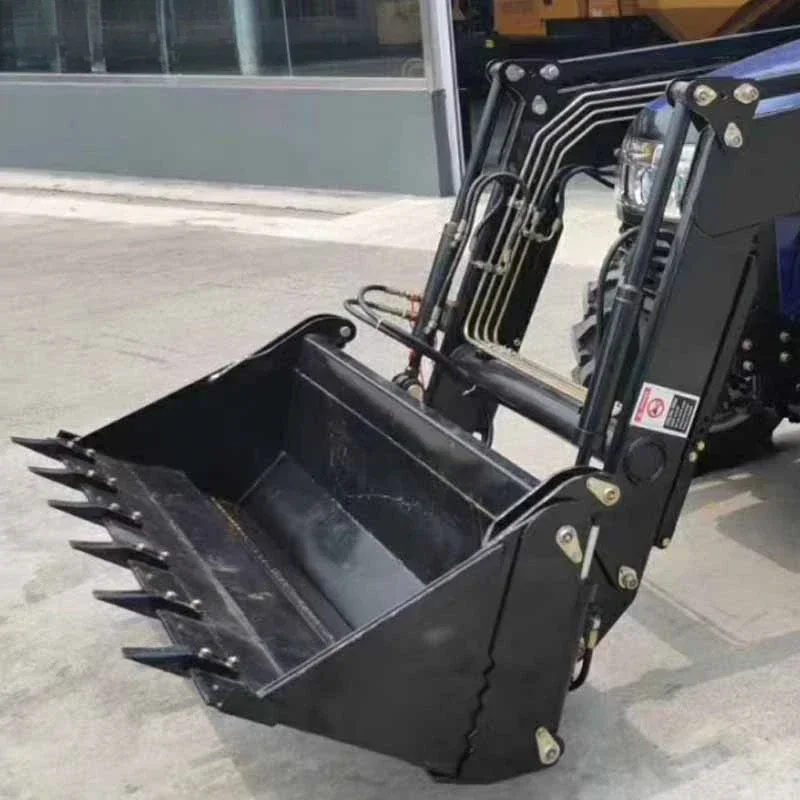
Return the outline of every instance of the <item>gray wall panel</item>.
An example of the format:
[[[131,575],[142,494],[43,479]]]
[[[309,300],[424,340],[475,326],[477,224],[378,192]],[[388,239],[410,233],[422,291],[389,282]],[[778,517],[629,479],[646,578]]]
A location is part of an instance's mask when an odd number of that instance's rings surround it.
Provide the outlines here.
[[[294,85],[257,80],[171,79],[72,79],[68,76],[18,76],[0,75],[0,167],[26,168],[160,178],[438,195],[449,180],[440,181],[432,95],[423,87],[392,88],[373,83],[357,89],[325,85]]]

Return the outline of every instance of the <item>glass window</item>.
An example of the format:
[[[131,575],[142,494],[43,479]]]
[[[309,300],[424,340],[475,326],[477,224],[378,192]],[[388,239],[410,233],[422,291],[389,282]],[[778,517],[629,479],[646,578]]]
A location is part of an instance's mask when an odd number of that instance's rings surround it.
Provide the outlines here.
[[[422,42],[419,0],[280,0],[285,5],[287,33],[293,74],[319,76],[417,76],[422,74]]]
[[[22,71],[142,73],[191,73],[265,75],[421,77],[423,73],[420,0],[0,0],[0,69]]]

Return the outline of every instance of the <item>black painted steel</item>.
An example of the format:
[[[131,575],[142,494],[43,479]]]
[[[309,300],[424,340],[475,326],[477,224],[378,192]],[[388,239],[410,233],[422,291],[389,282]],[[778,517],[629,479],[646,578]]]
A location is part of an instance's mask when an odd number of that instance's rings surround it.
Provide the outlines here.
[[[565,749],[558,726],[575,670],[633,601],[653,547],[670,539],[691,479],[699,445],[709,425],[759,284],[752,251],[759,229],[776,216],[800,212],[800,165],[793,156],[800,120],[797,108],[762,116],[738,100],[732,79],[703,78],[717,98],[705,107],[696,104],[697,81],[681,91],[641,243],[622,295],[635,298],[663,212],[666,193],[690,119],[701,130],[697,156],[660,291],[633,371],[625,376],[608,352],[588,399],[589,432],[604,468],[579,463],[537,480],[473,437],[474,428],[454,422],[465,406],[448,415],[388,382],[343,352],[356,330],[346,319],[330,315],[311,317],[257,352],[82,438],[63,432],[48,440],[16,439],[19,444],[61,462],[63,469],[36,472],[84,493],[86,503],[53,501],[54,507],[107,528],[111,543],[74,542],[72,547],[130,569],[141,590],[98,593],[99,599],[161,620],[171,644],[166,647],[124,649],[129,659],[192,679],[203,699],[221,711],[265,724],[283,724],[407,760],[441,780],[476,782],[501,780],[556,764]],[[573,442],[579,433],[579,405],[464,344],[450,355],[461,395],[518,410]],[[650,389],[681,395],[681,426],[649,425],[642,414]],[[623,345],[633,314],[620,306],[609,329],[607,350]],[[762,97],[800,87],[800,81],[750,82]],[[625,397],[612,427],[608,397]],[[734,120],[742,140],[729,135]]]

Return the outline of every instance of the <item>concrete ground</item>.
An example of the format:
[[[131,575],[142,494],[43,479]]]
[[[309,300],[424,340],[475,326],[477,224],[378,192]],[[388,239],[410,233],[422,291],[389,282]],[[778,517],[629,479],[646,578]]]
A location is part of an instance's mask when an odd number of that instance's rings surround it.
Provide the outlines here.
[[[46,462],[8,443],[9,434],[49,435],[61,427],[85,433],[261,345],[306,314],[336,309],[355,286],[373,280],[419,288],[449,203],[408,198],[301,197],[283,202],[279,194],[221,195],[191,187],[173,194],[96,182],[27,182],[0,175],[0,544],[0,798],[48,800],[108,798],[266,800],[507,800],[536,797],[558,799],[800,798],[800,690],[800,547],[798,543],[800,431],[781,430],[776,455],[757,464],[695,482],[671,550],[655,555],[637,602],[599,650],[588,686],[568,698],[562,729],[568,750],[560,765],[545,773],[485,788],[436,785],[422,772],[403,763],[285,729],[261,727],[213,712],[201,704],[190,683],[126,662],[118,647],[166,643],[161,626],[92,601],[90,589],[134,587],[129,573],[69,550],[68,538],[90,538],[95,529],[47,509],[45,498],[71,495],[27,473],[26,464]],[[561,248],[540,313],[525,345],[558,369],[569,369],[568,325],[579,314],[581,285],[593,275],[613,231],[610,196],[579,188],[573,198],[568,244]],[[505,414],[498,427],[498,448],[539,474],[558,467],[571,450],[523,421]],[[352,349],[389,375],[403,360],[395,345],[364,330]]]

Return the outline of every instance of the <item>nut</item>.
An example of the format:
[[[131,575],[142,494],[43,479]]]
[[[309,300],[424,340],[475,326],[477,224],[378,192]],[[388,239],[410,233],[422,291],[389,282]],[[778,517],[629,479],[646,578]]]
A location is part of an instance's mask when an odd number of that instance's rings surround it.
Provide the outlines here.
[[[694,99],[698,106],[705,107],[710,105],[717,99],[718,95],[716,91],[709,86],[704,84],[699,84],[694,91]]]
[[[531,106],[533,113],[539,116],[543,116],[547,113],[548,109],[548,104],[544,97],[538,94],[532,101]]]
[[[546,80],[551,81],[557,79],[560,75],[560,71],[559,67],[555,64],[549,64],[542,67],[540,71],[540,76]]]
[[[742,83],[734,91],[734,96],[737,101],[743,104],[748,105],[753,103],[759,100],[760,93],[757,87],[749,83]]]
[[[741,129],[735,123],[731,122],[726,128],[724,134],[724,141],[727,146],[734,149],[738,149],[742,147],[744,143],[744,138]]]
[[[510,64],[505,70],[506,78],[511,82],[517,82],[525,76],[526,72],[524,68],[517,64]]]
[[[575,528],[571,526],[564,526],[557,531],[556,538],[558,543],[563,546],[567,546],[573,542],[577,534],[577,532]]]
[[[618,582],[621,588],[625,589],[627,591],[635,591],[639,586],[639,579],[638,575],[634,569],[628,566],[622,566],[620,567],[618,575]]]

